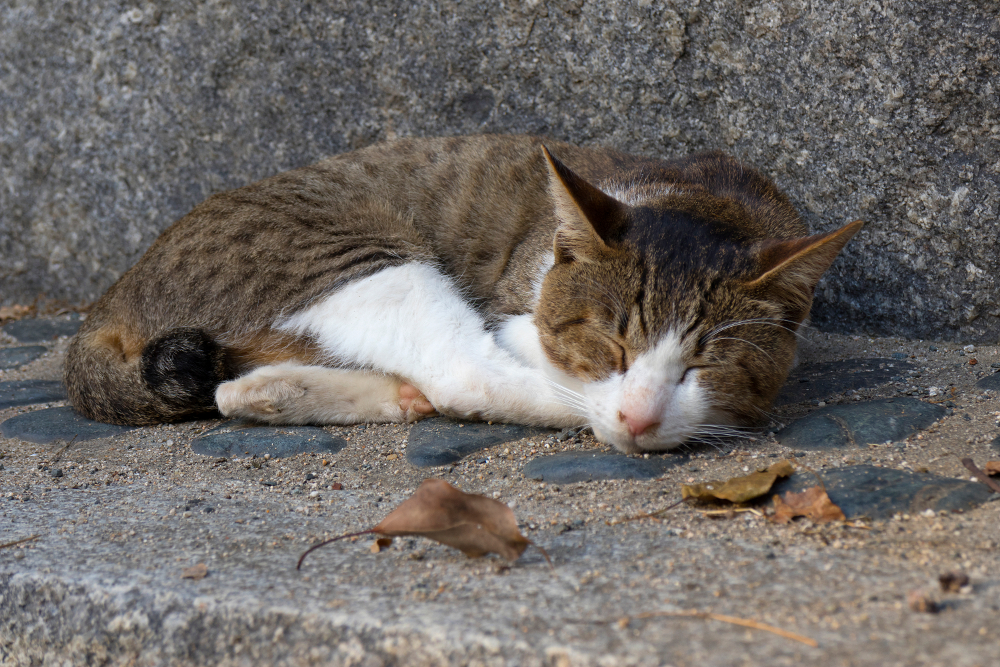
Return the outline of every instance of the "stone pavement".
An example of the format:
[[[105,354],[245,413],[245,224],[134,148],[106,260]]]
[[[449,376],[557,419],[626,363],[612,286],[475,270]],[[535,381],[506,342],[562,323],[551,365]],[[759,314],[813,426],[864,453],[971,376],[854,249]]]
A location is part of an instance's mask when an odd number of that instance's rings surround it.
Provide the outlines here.
[[[67,408],[58,383],[71,319],[10,322],[0,334],[0,582],[0,665],[445,665],[996,665],[1000,659],[1000,502],[959,460],[1000,460],[1000,348],[811,333],[768,427],[742,438],[690,445],[662,455],[627,457],[601,445],[586,433],[432,419],[413,425],[272,428],[214,420],[136,429],[110,428],[81,419]],[[368,538],[335,543],[316,552],[296,571],[297,556],[317,540],[373,526],[428,477],[440,477],[465,490],[497,498],[512,507],[524,534],[549,554],[553,566],[533,547],[513,564],[492,556],[477,560],[422,538],[404,538],[379,551]],[[804,519],[782,526],[766,520],[769,501],[750,505],[756,512],[722,512],[681,504],[650,519],[627,520],[668,507],[680,498],[680,484],[741,475],[785,457],[800,469],[777,490],[802,490],[819,478],[851,521],[817,526]],[[816,640],[816,648],[769,632],[704,618],[652,615],[688,610],[749,619]],[[908,598],[920,592],[938,606],[936,614],[913,611]],[[937,578],[957,570],[970,582],[945,591]],[[188,568],[205,565],[202,579]]]

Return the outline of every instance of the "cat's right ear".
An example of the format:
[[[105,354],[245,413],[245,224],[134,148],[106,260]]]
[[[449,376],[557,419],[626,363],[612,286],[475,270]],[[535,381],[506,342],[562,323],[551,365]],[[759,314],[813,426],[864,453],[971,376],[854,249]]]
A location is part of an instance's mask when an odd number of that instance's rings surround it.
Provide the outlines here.
[[[623,224],[627,206],[606,194],[576,174],[549,152],[543,144],[542,151],[549,169],[549,193],[554,203],[555,214],[559,222],[554,239],[554,253],[556,263],[575,261],[593,261],[606,249],[616,232]]]

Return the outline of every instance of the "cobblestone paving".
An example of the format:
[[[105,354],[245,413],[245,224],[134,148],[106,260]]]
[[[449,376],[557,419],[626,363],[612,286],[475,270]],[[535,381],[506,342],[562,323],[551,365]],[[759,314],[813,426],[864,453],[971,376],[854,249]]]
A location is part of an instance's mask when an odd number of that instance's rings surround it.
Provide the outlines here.
[[[91,664],[235,664],[249,662],[380,664],[642,665],[769,664],[992,665],[1000,639],[1000,502],[960,461],[1000,460],[1000,355],[997,348],[808,333],[799,365],[774,409],[772,423],[742,438],[682,447],[661,455],[627,457],[594,441],[589,433],[432,419],[413,425],[277,428],[214,420],[135,429],[110,428],[72,414],[58,385],[71,318],[5,325],[0,344],[0,544],[34,538],[0,550],[0,664],[42,664],[86,654]],[[337,543],[316,554],[302,573],[293,570],[297,555],[315,540],[373,525],[430,475],[511,505],[524,533],[551,555],[552,567],[533,549],[512,565],[495,558],[472,560],[439,545],[413,537],[373,555],[366,540]],[[752,512],[709,512],[710,508],[685,504],[647,519],[631,520],[663,509],[680,499],[680,484],[743,475],[789,457],[799,469],[776,490],[802,490],[820,480],[851,522],[816,526],[805,520],[782,526],[767,521],[768,500],[751,505]],[[688,609],[749,618],[817,639],[815,649],[769,633],[697,619],[621,617]],[[969,575],[969,585],[945,592],[936,578],[954,570]],[[935,614],[911,611],[908,597],[920,590],[940,608]],[[184,567],[205,562],[205,579],[181,578]]]

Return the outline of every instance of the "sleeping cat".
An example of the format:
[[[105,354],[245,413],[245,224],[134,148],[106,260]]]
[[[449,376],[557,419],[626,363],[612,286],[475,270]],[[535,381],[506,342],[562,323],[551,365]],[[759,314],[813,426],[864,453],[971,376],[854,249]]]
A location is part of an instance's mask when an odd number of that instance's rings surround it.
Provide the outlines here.
[[[75,409],[94,420],[141,425],[222,414],[277,424],[403,422],[431,414],[558,427],[591,425],[597,438],[629,453],[663,449],[761,420],[784,381],[794,355],[796,330],[809,312],[815,284],[862,223],[809,237],[788,199],[767,178],[718,151],[665,161],[517,135],[402,140],[363,149],[211,197],[162,234],[137,264],[97,302],[69,350],[65,380]]]

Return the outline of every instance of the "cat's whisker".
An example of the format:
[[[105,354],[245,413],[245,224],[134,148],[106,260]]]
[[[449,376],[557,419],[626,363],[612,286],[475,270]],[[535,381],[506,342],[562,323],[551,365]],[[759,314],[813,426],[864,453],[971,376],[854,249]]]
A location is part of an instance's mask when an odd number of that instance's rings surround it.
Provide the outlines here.
[[[750,345],[758,350],[767,357],[776,368],[780,368],[780,366],[769,353],[758,345],[745,339],[734,337],[721,337],[714,340],[729,340],[741,342]]]
[[[586,404],[584,396],[548,378],[544,378],[545,382],[554,389],[556,393],[552,400],[557,403],[571,409],[575,415],[584,417],[588,416],[588,408]]]
[[[582,394],[571,389],[547,377],[543,379],[552,387],[568,396],[578,399],[582,403],[586,402],[586,397]]]
[[[716,335],[728,329],[739,326],[760,324],[761,325],[777,327],[791,333],[801,340],[806,340],[806,337],[798,331],[790,326],[784,326],[780,323],[785,323],[796,326],[794,327],[807,326],[790,319],[754,318],[756,319],[739,320],[725,323],[716,327],[703,337],[707,340],[711,340]]]
[[[753,409],[762,416],[777,422],[781,422],[782,418],[775,413],[768,411],[756,406],[753,406]]]

